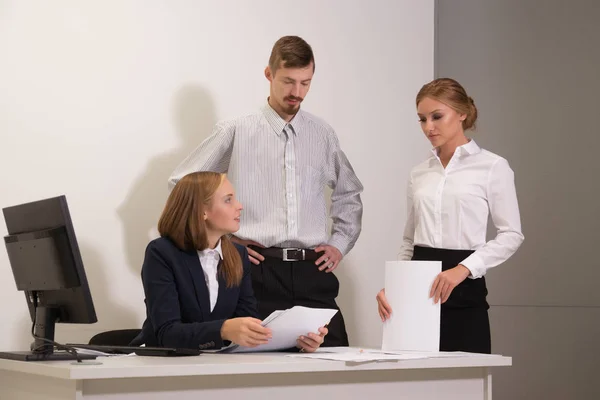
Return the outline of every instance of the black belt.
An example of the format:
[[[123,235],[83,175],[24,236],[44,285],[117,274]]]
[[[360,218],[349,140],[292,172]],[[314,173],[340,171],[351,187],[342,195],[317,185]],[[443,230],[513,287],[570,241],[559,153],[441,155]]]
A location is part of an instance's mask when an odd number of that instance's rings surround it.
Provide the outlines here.
[[[434,248],[415,245],[412,260],[421,260],[442,261],[442,271],[453,268],[475,252],[472,250],[464,250],[450,249]]]
[[[262,248],[255,246],[250,245],[249,247],[256,251],[265,257],[268,257],[280,259],[284,261],[316,261],[320,256],[324,254],[323,252],[317,252],[311,249],[291,248],[277,248],[279,247]]]

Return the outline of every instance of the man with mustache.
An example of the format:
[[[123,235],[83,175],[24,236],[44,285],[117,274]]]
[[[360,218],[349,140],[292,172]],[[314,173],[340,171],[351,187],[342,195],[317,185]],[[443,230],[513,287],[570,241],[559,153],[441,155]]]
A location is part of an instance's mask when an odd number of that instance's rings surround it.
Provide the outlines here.
[[[363,187],[342,150],[334,130],[326,122],[299,108],[308,92],[315,69],[314,55],[310,45],[298,36],[284,36],[274,44],[265,76],[270,83],[270,94],[265,105],[255,113],[235,119],[217,123],[212,134],[179,165],[168,180],[170,189],[182,177],[191,172],[204,170],[227,173],[245,209],[241,217],[241,227],[232,240],[247,247],[250,259],[253,264],[252,276],[254,293],[258,301],[260,317],[264,319],[273,311],[299,305],[309,307],[339,309],[335,300],[339,290],[339,281],[333,273],[344,256],[353,248],[361,231],[362,205],[360,197]],[[348,346],[348,339],[342,314],[338,312],[328,325],[329,332],[322,346]],[[331,206],[328,216],[324,192],[325,184],[332,189]],[[332,219],[332,232],[328,232],[328,217]]]

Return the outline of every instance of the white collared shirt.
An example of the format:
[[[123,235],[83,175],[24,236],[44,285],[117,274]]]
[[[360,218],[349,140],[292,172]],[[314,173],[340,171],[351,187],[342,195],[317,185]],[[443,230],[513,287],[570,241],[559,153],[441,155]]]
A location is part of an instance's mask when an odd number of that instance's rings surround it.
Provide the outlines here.
[[[443,167],[436,150],[432,150],[433,156],[411,170],[408,188],[408,215],[399,259],[409,261],[412,257],[414,245],[448,249],[476,250],[461,263],[471,271],[471,278],[478,278],[483,276],[489,268],[499,265],[513,255],[525,239],[521,231],[520,215],[514,181],[514,174],[506,159],[479,147],[472,139],[466,144],[457,148],[446,168]],[[487,222],[490,215],[498,233],[495,238],[486,242]]]
[[[237,193],[238,200],[243,204],[246,211],[242,213],[240,228],[235,236],[256,241],[264,246],[312,248],[324,244],[333,245],[345,256],[353,247],[360,235],[363,209],[360,195],[363,187],[341,148],[335,131],[324,121],[301,109],[289,123],[283,120],[267,103],[261,110],[249,115],[217,123],[211,136],[201,143],[175,170],[169,179],[169,190],[186,174],[197,171],[226,172]],[[332,188],[330,215],[332,227],[328,229],[327,205],[324,190],[326,185]]]
[[[221,246],[221,240],[214,249],[206,249],[201,251],[197,251],[202,268],[209,293],[210,307],[211,312],[212,312],[217,301],[219,288],[219,283],[217,277],[219,263],[223,256]]]

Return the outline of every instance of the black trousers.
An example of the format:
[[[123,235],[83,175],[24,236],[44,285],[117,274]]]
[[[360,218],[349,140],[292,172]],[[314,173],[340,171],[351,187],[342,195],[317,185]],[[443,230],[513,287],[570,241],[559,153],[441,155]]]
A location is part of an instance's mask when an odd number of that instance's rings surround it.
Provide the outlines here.
[[[491,338],[488,312],[489,306],[486,300],[487,289],[484,277],[476,279],[466,279],[454,289],[446,302],[441,305],[440,351],[460,351],[491,354]],[[453,268],[474,252],[467,250],[454,250],[431,248],[415,246],[412,260],[441,261],[443,271]]]
[[[291,262],[265,256],[265,260],[258,265],[253,265],[252,274],[253,289],[258,302],[259,315],[263,319],[270,315],[273,311],[290,308],[296,305],[317,308],[329,308],[339,310],[328,325],[329,332],[325,337],[323,346],[348,346],[349,342],[342,314],[335,300],[339,292],[339,281],[333,273],[327,273],[323,271],[319,271],[317,266],[311,261],[297,261]]]

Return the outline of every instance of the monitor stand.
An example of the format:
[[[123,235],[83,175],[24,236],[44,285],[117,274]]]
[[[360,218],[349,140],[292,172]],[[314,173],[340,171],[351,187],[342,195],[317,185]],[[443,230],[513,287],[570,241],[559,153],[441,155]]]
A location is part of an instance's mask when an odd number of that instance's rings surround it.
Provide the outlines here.
[[[20,351],[0,352],[0,359],[8,359],[20,361],[42,361],[87,360],[96,359],[96,355],[84,354],[75,355],[65,351],[54,351],[55,344],[54,343],[55,324],[58,317],[58,309],[53,307],[37,306],[35,310],[34,336],[35,340],[31,345],[31,351]]]

